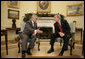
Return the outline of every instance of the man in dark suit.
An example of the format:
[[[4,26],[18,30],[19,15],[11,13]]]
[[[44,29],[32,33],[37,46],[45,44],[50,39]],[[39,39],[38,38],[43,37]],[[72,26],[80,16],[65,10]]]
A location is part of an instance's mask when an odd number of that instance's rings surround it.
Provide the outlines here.
[[[33,49],[36,38],[37,33],[42,33],[42,31],[37,28],[37,22],[36,24],[37,16],[36,15],[32,15],[31,19],[28,21],[27,21],[24,29],[21,35],[22,43],[22,56],[24,59],[25,55],[25,53],[26,51],[28,55],[32,55],[30,51],[30,49]],[[27,50],[27,43],[29,40],[29,45]]]
[[[55,22],[54,25],[55,31],[56,32],[52,34],[51,37],[50,43],[51,47],[49,51],[47,53],[55,52],[54,51],[54,45],[55,39],[59,37],[63,38],[64,42],[62,49],[59,55],[60,56],[62,56],[64,52],[64,51],[68,50],[68,43],[71,36],[70,29],[70,27],[67,21],[63,19],[61,19],[61,15],[59,14],[57,14],[54,16],[55,20],[54,18]]]

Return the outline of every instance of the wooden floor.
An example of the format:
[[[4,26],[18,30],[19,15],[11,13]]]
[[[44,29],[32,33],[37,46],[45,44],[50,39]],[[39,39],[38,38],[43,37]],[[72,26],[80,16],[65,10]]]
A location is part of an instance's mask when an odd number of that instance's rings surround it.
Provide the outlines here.
[[[60,53],[62,46],[60,46],[60,44],[56,42],[54,48],[54,52],[50,54],[47,54],[47,52],[50,48],[50,46],[49,42],[41,42],[40,49],[40,51],[38,51],[37,47],[37,43],[34,48],[34,49],[31,50],[32,54],[32,56],[26,54],[26,58],[84,58],[82,55],[82,45],[80,45],[76,44],[75,47],[75,48],[72,53],[74,54],[71,56],[70,55],[70,50],[69,50],[65,52],[64,52],[63,56],[58,56],[59,52]],[[15,44],[11,44],[8,46],[9,50],[8,51],[8,55],[6,55],[6,53],[5,46],[3,46],[5,45],[1,46],[1,58],[21,58],[21,53],[18,53],[18,50],[17,43]],[[69,47],[69,49],[70,49],[70,48]]]

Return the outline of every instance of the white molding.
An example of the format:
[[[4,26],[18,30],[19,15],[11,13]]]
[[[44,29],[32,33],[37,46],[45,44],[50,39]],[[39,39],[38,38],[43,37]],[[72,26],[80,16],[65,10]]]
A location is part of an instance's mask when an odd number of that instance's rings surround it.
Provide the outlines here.
[[[37,18],[43,20],[41,19],[45,20],[43,19],[48,20],[54,20],[54,17],[39,17]]]
[[[37,21],[38,27],[52,27],[53,29],[53,33],[54,31],[54,25],[53,25],[55,21],[54,22],[54,17],[39,17]]]

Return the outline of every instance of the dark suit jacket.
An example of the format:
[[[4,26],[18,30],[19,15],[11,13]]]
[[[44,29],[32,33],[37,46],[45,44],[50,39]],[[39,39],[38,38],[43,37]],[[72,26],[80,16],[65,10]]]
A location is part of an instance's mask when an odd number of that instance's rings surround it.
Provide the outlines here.
[[[30,49],[34,48],[34,44],[36,40],[36,36],[32,36],[32,34],[35,32],[33,31],[37,29],[37,23],[33,23],[35,24],[35,26],[34,28],[31,20],[26,22],[25,27],[23,31],[20,35],[20,39],[22,40],[22,46],[25,47],[21,49],[25,50],[26,46],[25,43],[29,42],[29,48],[32,48]]]
[[[65,20],[61,20],[61,26],[63,31],[67,37],[71,37],[70,28],[70,27],[67,21]],[[55,34],[58,35],[59,35],[60,30],[58,26],[58,22],[56,22],[55,24],[54,22]]]
[[[32,35],[33,34],[35,29],[37,29],[37,23],[33,23],[35,24],[35,26],[34,28],[31,20],[30,20],[28,21],[27,21],[24,29],[23,32],[28,35]]]

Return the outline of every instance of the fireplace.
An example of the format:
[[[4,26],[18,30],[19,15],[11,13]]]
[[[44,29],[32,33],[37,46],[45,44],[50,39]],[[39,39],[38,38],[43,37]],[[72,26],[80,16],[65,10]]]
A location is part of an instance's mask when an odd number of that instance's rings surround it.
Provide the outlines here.
[[[54,17],[39,17],[37,21],[37,24],[39,28],[43,31],[43,33],[39,35],[40,39],[49,39],[51,34],[55,32],[54,30],[54,26],[55,20],[54,22]]]
[[[50,39],[50,36],[53,32],[53,28],[51,27],[39,27],[41,31],[42,29],[43,33],[39,35],[39,38],[42,39]]]

